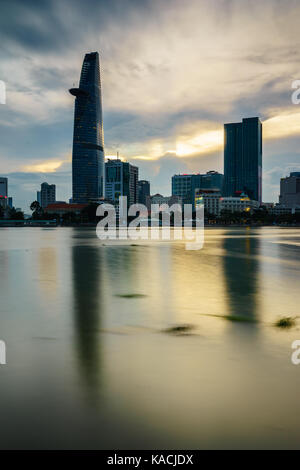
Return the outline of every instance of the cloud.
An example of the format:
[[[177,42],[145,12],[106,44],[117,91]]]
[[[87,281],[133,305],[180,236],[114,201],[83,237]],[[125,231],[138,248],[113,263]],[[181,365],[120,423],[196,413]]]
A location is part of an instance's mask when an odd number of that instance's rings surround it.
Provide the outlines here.
[[[290,109],[284,110],[278,110],[274,112],[274,116],[265,121],[264,126],[264,137],[267,139],[276,139],[283,138],[291,136],[300,136],[300,111],[297,107],[295,111]]]
[[[299,0],[264,0],[260,1],[220,0],[117,0],[88,0],[84,1],[68,0],[34,1],[1,0],[0,37],[2,46],[0,79],[5,81],[7,86],[7,105],[0,107],[0,139],[1,171],[11,173],[19,169],[60,178],[61,169],[65,169],[64,156],[71,152],[74,102],[67,89],[78,83],[84,52],[99,50],[101,55],[102,82],[106,155],[114,155],[118,151],[125,158],[138,164],[144,177],[153,178],[167,190],[172,172],[222,168],[223,123],[239,121],[244,117],[260,115],[264,122],[266,172],[278,163],[283,169],[294,162],[300,134],[300,112],[291,103],[291,82],[299,78],[300,44],[298,20],[300,11]]]
[[[47,173],[52,173],[58,170],[62,166],[63,162],[64,161],[47,161],[49,162],[44,162],[28,165],[26,165],[22,168],[24,172],[28,172]]]

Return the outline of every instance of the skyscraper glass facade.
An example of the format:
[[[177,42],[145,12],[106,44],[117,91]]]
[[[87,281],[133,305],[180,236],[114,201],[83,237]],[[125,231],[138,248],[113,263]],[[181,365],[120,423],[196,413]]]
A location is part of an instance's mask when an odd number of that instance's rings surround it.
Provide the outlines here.
[[[124,162],[118,159],[109,159],[105,164],[106,178],[105,197],[109,200],[116,202],[118,202],[120,196],[126,196],[127,200],[128,206],[138,202],[138,167],[134,166],[127,162]]]
[[[262,123],[258,117],[243,119],[242,123],[232,123],[224,125],[224,197],[234,196],[236,192],[241,191],[247,193],[250,198],[261,203],[262,197]]]
[[[145,205],[147,204],[147,197],[151,196],[150,195],[150,182],[146,180],[140,180],[138,183],[138,202]]]
[[[101,198],[104,194],[104,143],[102,114],[101,91],[99,56],[98,52],[93,52],[85,55],[81,72],[79,87],[70,89],[70,93],[76,97],[75,102],[74,127],[72,167],[73,202],[78,203],[84,203]]]

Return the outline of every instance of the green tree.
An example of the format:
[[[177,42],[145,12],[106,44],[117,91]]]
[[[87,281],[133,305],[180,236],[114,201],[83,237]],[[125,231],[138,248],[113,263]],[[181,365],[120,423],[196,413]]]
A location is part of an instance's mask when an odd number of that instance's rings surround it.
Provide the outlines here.
[[[15,211],[17,210],[13,207],[9,212],[9,218],[12,220],[24,220],[24,213],[21,211]]]
[[[30,210],[34,213],[32,213],[32,218],[34,219],[38,219],[42,217],[44,212],[38,201],[33,201],[30,206]]]

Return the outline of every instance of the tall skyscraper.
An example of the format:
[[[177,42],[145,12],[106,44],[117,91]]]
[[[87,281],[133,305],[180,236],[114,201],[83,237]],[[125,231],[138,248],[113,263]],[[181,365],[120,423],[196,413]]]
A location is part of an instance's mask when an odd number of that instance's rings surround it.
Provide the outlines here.
[[[127,162],[124,162],[118,159],[109,159],[105,164],[106,176],[105,197],[112,201],[117,202],[120,196],[126,196],[128,205],[134,204],[138,202],[138,167],[134,166]]]
[[[232,123],[224,125],[224,188],[223,192],[225,197],[233,196],[237,192],[246,192],[250,198],[261,203],[262,199],[262,123],[258,117],[251,118],[243,119],[242,123]]]
[[[92,200],[96,200],[104,196],[104,143],[102,114],[101,91],[99,56],[98,52],[93,52],[85,55],[81,72],[79,88],[73,88],[69,90],[72,95],[76,97],[75,102],[74,127],[72,167],[72,173],[73,195],[72,199],[74,203],[86,203]]]
[[[50,204],[55,202],[56,200],[56,185],[52,184],[53,185],[49,185],[49,184],[45,182],[41,184],[40,197],[40,201],[39,201],[42,208],[46,207]]]
[[[5,199],[8,195],[8,178],[4,177],[0,177],[0,196],[4,197]]]
[[[146,180],[142,180],[138,181],[138,202],[142,204],[147,205],[147,198],[149,198],[150,194],[150,182]]]

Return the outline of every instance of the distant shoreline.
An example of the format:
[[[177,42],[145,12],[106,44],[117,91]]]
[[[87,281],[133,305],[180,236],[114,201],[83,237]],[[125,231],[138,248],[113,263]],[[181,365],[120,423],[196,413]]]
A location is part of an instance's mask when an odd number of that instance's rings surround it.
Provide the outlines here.
[[[7,224],[4,223],[0,224],[0,229],[3,228],[53,228],[96,228],[98,223],[76,224],[61,225],[59,224],[29,224],[15,223],[17,224],[7,222]],[[233,228],[237,227],[239,228],[243,227],[246,228],[264,228],[268,227],[281,228],[300,228],[300,224],[205,224],[204,227],[213,229],[214,228]],[[172,224],[169,228],[175,228]],[[118,225],[116,228],[119,229]],[[162,228],[161,226],[157,228]],[[190,228],[195,228],[194,226]],[[150,228],[151,226],[147,227]]]

